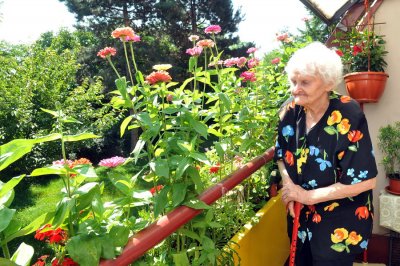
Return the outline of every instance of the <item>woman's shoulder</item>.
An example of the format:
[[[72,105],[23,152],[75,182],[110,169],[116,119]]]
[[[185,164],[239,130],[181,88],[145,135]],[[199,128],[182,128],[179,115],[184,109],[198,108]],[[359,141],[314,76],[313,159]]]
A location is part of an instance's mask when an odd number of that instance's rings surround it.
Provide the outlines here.
[[[342,95],[336,92],[332,92],[334,93],[331,93],[330,98],[332,109],[340,111],[343,114],[341,115],[357,117],[363,114],[363,112],[358,102],[350,97],[346,95]]]

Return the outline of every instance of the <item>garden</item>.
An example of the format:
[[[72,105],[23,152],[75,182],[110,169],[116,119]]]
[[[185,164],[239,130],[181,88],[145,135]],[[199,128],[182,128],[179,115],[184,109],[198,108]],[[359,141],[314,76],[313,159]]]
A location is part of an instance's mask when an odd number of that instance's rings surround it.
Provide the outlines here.
[[[233,265],[234,252],[227,245],[231,238],[269,199],[268,190],[273,179],[273,166],[268,164],[211,206],[197,199],[199,194],[274,145],[275,128],[277,124],[277,111],[288,96],[288,84],[284,74],[284,66],[291,54],[299,48],[322,36],[310,36],[320,24],[316,18],[305,19],[306,29],[297,35],[286,32],[277,34],[278,48],[261,58],[256,58],[257,47],[248,46],[237,56],[228,55],[219,45],[224,42],[224,28],[217,24],[206,25],[196,34],[185,36],[191,44],[180,56],[187,62],[185,72],[170,62],[151,65],[151,69],[143,66],[142,48],[151,37],[141,38],[140,33],[130,27],[117,27],[110,31],[114,43],[90,52],[97,56],[91,68],[101,67],[99,73],[105,76],[86,77],[80,66],[80,53],[96,42],[94,36],[84,31],[70,32],[63,30],[56,35],[46,34],[32,46],[11,46],[1,42],[0,53],[2,63],[0,124],[0,217],[1,265],[98,265],[101,260],[114,258],[119,255],[130,237],[175,208],[182,205],[204,211],[142,257],[133,265]],[[108,90],[104,86],[110,80],[114,80]]]

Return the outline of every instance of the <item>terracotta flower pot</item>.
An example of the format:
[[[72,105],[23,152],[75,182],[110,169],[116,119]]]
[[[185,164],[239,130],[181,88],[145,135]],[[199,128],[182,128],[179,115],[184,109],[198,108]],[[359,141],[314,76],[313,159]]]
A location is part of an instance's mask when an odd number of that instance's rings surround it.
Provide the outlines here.
[[[346,86],[347,91],[349,95],[360,103],[374,103],[378,102],[384,90],[387,78],[389,77],[387,73],[381,72],[354,72],[354,73],[345,74],[344,78]]]
[[[400,179],[390,178],[389,179],[389,188],[390,192],[400,195]]]

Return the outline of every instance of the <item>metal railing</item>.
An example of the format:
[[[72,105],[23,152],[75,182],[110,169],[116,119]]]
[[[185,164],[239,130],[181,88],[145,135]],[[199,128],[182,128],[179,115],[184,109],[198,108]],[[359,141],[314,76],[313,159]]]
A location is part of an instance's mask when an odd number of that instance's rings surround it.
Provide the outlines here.
[[[184,206],[181,206],[176,208],[130,238],[122,253],[117,258],[109,260],[104,260],[100,262],[100,266],[119,266],[128,265],[140,258],[144,253],[155,246],[203,211]],[[263,154],[255,158],[237,170],[215,185],[209,188],[199,195],[198,199],[209,205],[215,202],[239,184],[248,177],[267,163],[272,160],[274,152],[274,148],[272,147]]]

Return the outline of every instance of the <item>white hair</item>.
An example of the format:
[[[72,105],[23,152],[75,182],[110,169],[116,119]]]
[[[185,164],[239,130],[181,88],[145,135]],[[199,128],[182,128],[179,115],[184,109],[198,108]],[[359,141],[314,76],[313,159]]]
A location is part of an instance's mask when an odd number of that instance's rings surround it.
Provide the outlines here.
[[[313,76],[318,75],[322,80],[325,84],[335,86],[340,83],[343,77],[343,65],[340,57],[336,53],[336,52],[328,48],[323,44],[319,42],[314,42],[296,51],[289,60],[285,69],[289,77],[294,74],[298,73],[302,75],[309,75]]]

